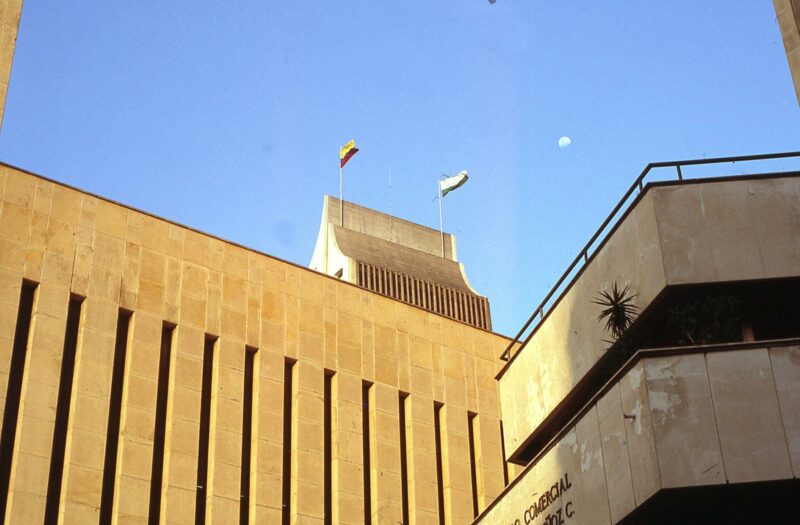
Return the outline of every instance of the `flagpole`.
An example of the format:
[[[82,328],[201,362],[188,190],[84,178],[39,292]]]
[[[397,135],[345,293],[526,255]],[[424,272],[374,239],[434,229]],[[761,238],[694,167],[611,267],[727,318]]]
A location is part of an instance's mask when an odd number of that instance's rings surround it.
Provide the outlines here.
[[[343,198],[342,183],[343,175],[342,177],[343,172],[343,168],[340,161],[339,179],[340,201],[340,226],[344,227],[343,226],[343,211],[344,203]]]
[[[440,229],[441,241],[442,257],[445,258],[445,248],[443,232],[443,222],[442,201],[442,197],[441,184],[437,180],[437,187],[439,195],[439,200],[440,222]]]

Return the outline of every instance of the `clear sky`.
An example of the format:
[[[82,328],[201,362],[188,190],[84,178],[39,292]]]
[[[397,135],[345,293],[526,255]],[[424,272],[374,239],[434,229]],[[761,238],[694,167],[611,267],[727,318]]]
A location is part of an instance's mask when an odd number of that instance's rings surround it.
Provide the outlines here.
[[[499,0],[421,1],[163,2],[51,2],[25,0],[0,141],[1,160],[306,266],[310,259],[320,221],[323,193],[338,194],[338,147],[353,137],[361,150],[345,169],[345,199],[437,228],[436,180],[440,174],[469,170],[470,182],[445,198],[445,229],[457,235],[459,257],[475,290],[490,297],[495,331],[515,332],[645,165],[653,161],[800,150],[800,114],[771,0],[593,2]],[[562,135],[573,139],[568,148],[557,145]]]

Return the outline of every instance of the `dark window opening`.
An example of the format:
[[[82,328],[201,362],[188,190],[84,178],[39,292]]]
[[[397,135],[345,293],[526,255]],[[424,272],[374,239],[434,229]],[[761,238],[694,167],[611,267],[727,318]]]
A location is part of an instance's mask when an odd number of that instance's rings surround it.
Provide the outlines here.
[[[196,490],[195,523],[199,525],[205,523],[206,507],[206,502],[208,491],[207,483],[209,455],[210,422],[215,350],[217,338],[207,335],[204,346],[201,399],[201,407],[198,442],[198,460]]]
[[[284,365],[283,413],[283,447],[282,470],[282,524],[289,525],[291,518],[291,477],[292,447],[292,416],[293,394],[293,374],[295,361],[287,358]]]
[[[84,298],[73,296],[69,302],[58,392],[51,456],[45,511],[45,523],[55,523],[58,517],[62,484],[66,442],[72,393],[77,345],[82,305]]]
[[[128,341],[128,334],[132,313],[121,309],[118,314],[111,388],[108,417],[101,500],[99,524],[104,525],[111,524],[115,483],[120,421],[125,370]]]
[[[333,403],[332,396],[334,372],[329,370],[325,370],[324,379],[324,423],[323,421],[324,430],[324,521],[326,525],[333,524],[333,489],[332,482],[333,478],[332,473],[332,441],[333,431],[332,427],[333,417]]]
[[[443,472],[442,440],[441,429],[441,419],[443,404],[434,401],[434,425],[435,441],[436,463],[438,501],[438,512],[440,525],[445,525],[445,518],[444,489]]]
[[[5,517],[10,479],[12,456],[15,445],[16,432],[20,405],[20,400],[34,300],[37,283],[23,281],[21,289],[9,371],[8,382],[2,424],[2,433],[0,437],[0,523],[5,523]]]
[[[407,421],[406,420],[406,405],[410,394],[400,391],[399,394],[399,419],[401,474],[401,495],[403,524],[410,524],[409,511],[409,496],[408,491],[409,487],[408,470],[408,454],[406,432]]]
[[[500,427],[501,449],[503,468],[503,472],[504,486],[507,487],[509,483],[509,470],[508,463],[506,460],[506,454],[504,434],[503,425],[501,420],[499,423]]]
[[[171,361],[172,344],[175,325],[165,322],[162,326],[158,378],[153,450],[151,473],[151,480],[149,504],[149,514],[148,521],[150,525],[157,525],[160,520],[161,492],[162,487],[165,439],[167,405],[169,393],[169,380]]]
[[[477,517],[479,512],[478,489],[478,474],[476,450],[475,435],[475,427],[477,423],[477,414],[468,411],[468,427],[469,449],[470,463],[471,485],[472,495],[473,517]]]
[[[371,503],[371,466],[370,459],[371,455],[370,446],[371,439],[370,428],[370,390],[373,384],[367,381],[362,381],[362,441],[363,463],[364,508],[364,524],[370,524],[372,516]]]
[[[240,525],[248,525],[250,516],[250,491],[251,459],[253,408],[254,378],[254,371],[257,349],[249,346],[245,348],[245,363],[243,393],[243,409],[240,490]]]

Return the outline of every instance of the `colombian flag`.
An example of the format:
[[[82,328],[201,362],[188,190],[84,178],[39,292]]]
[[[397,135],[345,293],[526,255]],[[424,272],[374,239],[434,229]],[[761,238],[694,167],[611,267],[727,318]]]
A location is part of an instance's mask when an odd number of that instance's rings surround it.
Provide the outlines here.
[[[340,167],[344,167],[344,166],[359,150],[355,146],[355,141],[350,139],[340,150]]]

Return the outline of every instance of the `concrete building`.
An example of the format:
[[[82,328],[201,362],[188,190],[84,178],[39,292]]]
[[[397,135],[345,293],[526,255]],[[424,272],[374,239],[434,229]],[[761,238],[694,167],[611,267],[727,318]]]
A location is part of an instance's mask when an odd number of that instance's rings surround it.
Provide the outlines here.
[[[796,0],[773,0],[777,19],[779,24],[788,63],[798,100],[800,104],[800,1]]]
[[[5,164],[0,168],[0,523],[371,523],[524,524],[683,523],[720,521],[797,522],[800,463],[800,172],[685,180],[678,167],[676,181],[646,183],[647,168],[515,339],[492,333],[488,301],[472,289],[456,256],[454,237],[436,231],[346,202],[341,224],[338,200],[327,196],[311,270]],[[640,312],[622,338],[614,340],[598,321],[597,295],[616,284],[627,288]],[[6,87],[21,3],[10,0],[1,7],[0,86]]]
[[[641,177],[630,189],[635,198],[593,250],[579,254],[580,267],[546,310],[536,311],[534,324],[498,375],[508,460],[527,466],[476,523],[596,524],[609,523],[797,523],[800,461],[800,172],[641,184]],[[621,341],[614,341],[598,320],[597,294],[617,284],[628,287],[640,314]]]
[[[442,517],[449,523],[469,523],[505,486],[497,383],[493,379],[507,338],[51,181],[6,165],[0,167],[0,390],[4,409],[0,477],[5,523],[173,522],[207,522],[310,523],[431,523]]]
[[[321,273],[294,265],[3,164],[0,168],[0,371],[3,414],[0,483],[4,523],[164,522],[343,523],[470,523],[481,512],[478,523],[552,523],[556,512],[568,523],[657,522],[665,508],[716,517],[728,507],[706,505],[709,499],[764,497],[781,516],[793,511],[800,457],[800,284],[800,173],[649,183],[640,193],[519,349],[507,338]],[[669,313],[698,299],[723,295],[741,298],[757,307],[741,310],[734,335],[685,345],[669,327]],[[609,346],[591,299],[616,281],[631,286],[642,313],[630,331],[657,348]],[[504,489],[517,470],[506,466],[502,456],[527,467]],[[509,362],[499,360],[509,346]]]
[[[22,7],[22,0],[3,0],[0,4],[0,124],[1,124],[5,106],[6,97],[17,36]]]
[[[455,236],[347,202],[342,214],[339,200],[325,195],[321,225],[310,268],[331,275],[373,291],[480,328],[491,329],[491,319],[488,300],[475,292],[469,284],[462,264],[457,261]]]

